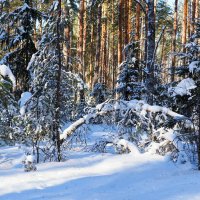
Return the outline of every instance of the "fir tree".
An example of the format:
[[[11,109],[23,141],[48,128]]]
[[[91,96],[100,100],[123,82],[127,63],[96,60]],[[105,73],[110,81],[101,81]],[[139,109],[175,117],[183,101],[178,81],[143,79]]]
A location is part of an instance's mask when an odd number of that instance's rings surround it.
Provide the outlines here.
[[[3,13],[0,18],[1,24],[0,29],[1,35],[0,40],[4,47],[4,50],[6,53],[0,62],[3,64],[10,65],[16,78],[17,84],[17,89],[19,94],[29,88],[28,82],[29,78],[29,74],[27,70],[27,67],[31,57],[37,50],[35,44],[33,40],[34,30],[35,25],[37,20],[41,20],[40,19],[45,16],[37,10],[31,7],[28,0],[24,0],[24,4],[13,11],[8,13]]]

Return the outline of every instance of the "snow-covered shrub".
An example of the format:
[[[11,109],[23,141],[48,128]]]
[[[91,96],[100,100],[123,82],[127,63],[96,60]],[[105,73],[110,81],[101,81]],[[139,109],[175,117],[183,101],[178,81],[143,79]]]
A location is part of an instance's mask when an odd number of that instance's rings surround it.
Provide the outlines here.
[[[0,65],[0,111],[1,109],[0,116],[0,141],[2,141],[2,144],[6,144],[5,143],[9,144],[13,143],[15,139],[14,138],[13,129],[12,125],[15,115],[17,115],[18,107],[17,103],[15,100],[14,96],[11,91],[12,91],[12,88],[15,87],[15,78],[12,73],[9,67],[8,67],[4,65]]]
[[[184,137],[183,139],[189,146],[194,145],[196,146],[196,151],[190,151],[193,157],[198,158],[193,162],[197,162],[200,170],[200,149],[199,139],[200,133],[199,128],[200,114],[199,116],[200,110],[200,55],[200,51],[198,41],[200,37],[200,21],[197,20],[196,25],[196,33],[190,37],[190,42],[186,45],[187,53],[181,53],[180,55],[184,61],[184,66],[177,67],[176,74],[181,77],[179,82],[172,83],[173,87],[169,88],[168,100],[175,111],[188,117],[191,121],[193,125],[188,131],[187,127],[184,128],[182,136]]]
[[[117,86],[116,90],[118,97],[118,99],[127,100],[137,99],[141,99],[141,95],[143,91],[143,87],[141,82],[139,82],[139,71],[138,66],[136,63],[136,59],[133,57],[132,57],[121,63],[118,68],[119,68],[119,73],[117,81]]]
[[[105,84],[101,83],[96,83],[94,86],[92,91],[90,95],[93,99],[95,105],[103,103],[106,99],[108,95],[108,91]]]
[[[26,155],[24,160],[22,162],[24,165],[24,170],[25,172],[36,171],[37,169],[35,163],[36,165],[35,157],[32,155]]]

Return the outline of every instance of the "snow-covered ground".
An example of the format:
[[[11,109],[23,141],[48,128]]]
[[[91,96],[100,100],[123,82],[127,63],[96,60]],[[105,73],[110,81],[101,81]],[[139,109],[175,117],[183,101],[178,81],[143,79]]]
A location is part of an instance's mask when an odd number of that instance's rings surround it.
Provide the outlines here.
[[[37,165],[37,171],[33,172],[24,172],[21,162],[23,155],[23,151],[17,147],[2,147],[0,150],[0,200],[89,200],[175,200],[200,200],[200,172],[193,170],[189,164],[179,165],[174,164],[163,157],[156,155],[150,155],[149,153],[141,154],[137,152],[133,152],[125,155],[107,154],[80,152],[70,152],[67,161],[59,163],[42,163]],[[104,133],[96,131],[92,136],[96,137]]]

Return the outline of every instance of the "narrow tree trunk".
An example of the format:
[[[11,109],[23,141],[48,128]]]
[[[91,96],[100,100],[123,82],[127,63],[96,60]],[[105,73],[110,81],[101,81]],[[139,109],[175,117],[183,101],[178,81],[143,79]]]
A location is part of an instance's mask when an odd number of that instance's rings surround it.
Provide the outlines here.
[[[122,41],[123,35],[122,30],[123,32],[122,28],[123,16],[123,5],[124,1],[123,0],[119,0],[118,9],[118,65],[121,64],[123,56],[122,55]]]
[[[129,18],[129,9],[128,8],[129,4],[128,0],[126,0],[124,3],[124,45],[127,45],[129,42],[129,35],[128,28],[129,20],[128,22]]]
[[[69,9],[66,5],[65,8],[65,16],[67,19],[67,24],[65,28],[64,29],[65,43],[63,47],[63,50],[64,58],[66,62],[66,70],[69,71],[70,69],[70,65],[71,49],[71,45],[70,47],[71,43],[71,32],[70,34],[71,30],[70,24],[69,20],[70,21]]]
[[[154,0],[149,0],[147,4],[148,6],[148,27],[147,44],[147,79],[146,84],[147,82],[147,88],[149,92],[148,102],[151,104],[153,104],[153,97],[151,93],[153,93],[155,84],[154,75],[154,61],[155,43],[155,22],[154,5]]]
[[[83,21],[83,28],[84,26],[83,31],[83,56],[82,61],[83,75],[83,79],[84,81],[86,77],[85,76],[86,72],[86,68],[85,57],[86,52],[87,36],[87,12],[86,8],[87,4],[86,6],[86,1],[84,1],[84,6]]]
[[[173,54],[176,52],[176,39],[177,31],[178,15],[178,0],[175,0],[174,11],[174,16],[173,31],[172,44],[172,48],[171,50]],[[172,55],[172,63],[171,70],[172,68],[171,73],[171,82],[174,82],[175,74],[176,57],[175,55]]]
[[[199,17],[199,0],[196,0],[196,5],[195,18],[198,19]]]
[[[90,77],[89,81],[90,89],[94,88],[93,87],[93,80],[94,70],[93,72],[94,66],[93,67],[94,63],[94,33],[95,35],[94,27],[94,23],[93,21],[94,15],[93,11],[91,14],[91,31],[90,46],[90,70],[89,74],[90,72]]]
[[[114,11],[115,13],[114,1],[116,0],[112,0],[112,86],[113,92],[114,94],[115,84],[115,75],[116,71],[115,60],[115,39],[114,41],[115,37],[115,30],[114,26],[115,22],[114,24],[115,20],[115,16]]]
[[[107,3],[105,0],[102,6],[102,12],[103,10],[102,15],[102,60],[101,69],[102,67],[101,73],[102,71],[101,78],[101,82],[104,83],[105,83],[106,78],[107,74],[107,69],[108,71],[107,66]]]
[[[131,35],[132,31],[132,8],[133,4],[132,0],[129,0],[128,5],[128,42],[132,41],[131,40],[131,39],[132,33]]]
[[[95,65],[94,74],[94,81],[93,85],[97,83],[99,78],[100,68],[100,58],[101,42],[101,24],[102,10],[102,6],[100,3],[98,7],[97,22],[97,32],[96,47]]]
[[[140,6],[137,2],[136,7],[136,23],[135,28],[136,26],[135,31],[135,38],[137,51],[136,52],[136,59],[139,60],[139,54],[140,50],[139,52],[140,46]]]
[[[187,24],[188,10],[188,0],[184,0],[183,15],[183,20],[182,29],[183,27],[182,34],[182,39],[183,51],[185,54],[186,50],[185,46],[187,39]],[[185,64],[185,59],[184,62]]]
[[[84,8],[85,0],[81,0],[80,3],[79,19],[79,30],[78,45],[78,49],[77,53],[79,61],[78,67],[78,71],[82,76],[83,79],[83,73],[84,75],[83,68],[83,42],[84,26]]]
[[[148,49],[148,5],[146,5],[146,9],[145,20],[145,43],[144,56],[146,64],[147,66],[147,57],[148,51],[147,53]]]
[[[62,70],[61,55],[60,38],[60,29],[61,11],[61,0],[59,0],[58,14],[57,27],[57,44],[58,62],[57,79],[56,89],[55,110],[55,120],[54,124],[55,138],[55,142],[57,153],[57,159],[60,163],[61,159],[61,155],[60,144],[61,146],[60,139],[60,134],[59,130],[60,126],[60,113],[61,89],[60,85],[61,81],[61,68]]]
[[[195,24],[195,20],[196,6],[196,0],[192,0],[192,11],[191,22],[190,26],[191,24],[191,29],[190,27],[191,31],[191,35],[195,34],[194,33]]]

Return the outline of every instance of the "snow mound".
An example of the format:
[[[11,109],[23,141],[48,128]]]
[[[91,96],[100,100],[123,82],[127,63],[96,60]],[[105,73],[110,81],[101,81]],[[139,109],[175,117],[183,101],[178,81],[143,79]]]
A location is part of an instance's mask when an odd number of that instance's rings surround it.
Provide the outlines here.
[[[135,155],[139,155],[140,153],[136,145],[124,139],[121,139],[117,141],[116,144],[117,148],[123,150],[121,151],[125,151],[128,150],[129,152],[130,153]]]
[[[191,95],[190,89],[191,90],[196,88],[196,86],[194,80],[190,78],[186,78],[188,79],[184,79],[175,87],[173,87],[169,88],[168,92],[173,94],[170,96],[175,96],[179,95],[182,96],[187,95]]]
[[[4,77],[8,76],[8,78],[12,81],[13,87],[16,87],[16,81],[15,77],[9,67],[5,65],[0,65],[0,75],[2,75]]]
[[[198,65],[200,62],[198,61],[194,61],[190,63],[189,67],[189,71],[192,73],[195,73],[193,72],[197,70],[198,71],[200,71],[200,67]]]

